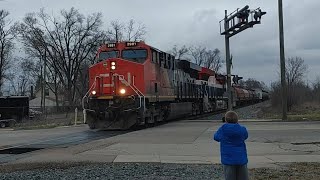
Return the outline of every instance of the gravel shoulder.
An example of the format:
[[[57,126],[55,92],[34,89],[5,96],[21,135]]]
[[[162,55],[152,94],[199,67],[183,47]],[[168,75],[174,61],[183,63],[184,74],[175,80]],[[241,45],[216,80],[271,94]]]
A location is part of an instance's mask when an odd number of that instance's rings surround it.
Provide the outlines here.
[[[6,165],[0,165],[0,180],[19,179],[44,179],[49,180],[66,179],[70,180],[75,179],[115,179],[123,180],[121,179],[158,180],[171,179],[180,180],[203,179],[201,180],[218,179],[223,179],[223,170],[221,165],[217,165],[177,164],[145,163],[112,163],[108,164],[86,163],[52,163],[48,164],[28,164]],[[313,180],[320,179],[320,163],[294,163],[290,164],[278,164],[280,168],[274,169],[266,168],[250,169],[250,179],[262,180],[263,179],[293,179],[297,180],[302,179],[308,179]]]
[[[266,102],[259,103],[236,109],[234,111],[238,113],[239,119],[245,120],[250,119],[261,119],[262,117],[262,109],[263,109],[270,106],[270,102],[268,101],[264,101]],[[221,120],[225,113],[220,113],[222,114],[217,114],[210,116],[202,118],[199,119],[206,120]]]

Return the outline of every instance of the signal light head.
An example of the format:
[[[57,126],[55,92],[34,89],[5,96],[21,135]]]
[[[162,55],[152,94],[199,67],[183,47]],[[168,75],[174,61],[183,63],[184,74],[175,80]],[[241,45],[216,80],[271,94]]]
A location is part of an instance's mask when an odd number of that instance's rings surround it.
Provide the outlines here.
[[[262,12],[261,9],[257,9],[259,10],[254,11],[254,17],[255,21],[260,21],[262,16],[266,14],[266,12]]]

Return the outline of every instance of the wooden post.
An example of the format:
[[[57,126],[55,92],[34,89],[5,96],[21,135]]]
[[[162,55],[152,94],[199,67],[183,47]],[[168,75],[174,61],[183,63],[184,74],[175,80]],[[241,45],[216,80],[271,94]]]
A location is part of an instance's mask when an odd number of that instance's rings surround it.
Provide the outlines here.
[[[285,69],[285,60],[284,43],[284,39],[283,20],[283,13],[282,0],[278,0],[279,16],[279,31],[280,49],[280,60],[281,76],[282,94],[282,120],[287,120],[287,89]]]

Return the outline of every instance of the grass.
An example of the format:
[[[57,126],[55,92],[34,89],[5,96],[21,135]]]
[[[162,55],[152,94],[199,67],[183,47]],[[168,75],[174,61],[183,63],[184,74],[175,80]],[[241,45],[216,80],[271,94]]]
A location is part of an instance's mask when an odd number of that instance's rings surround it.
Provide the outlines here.
[[[320,120],[320,111],[316,111],[318,112],[313,112],[302,114],[288,114],[288,120],[294,121],[295,120]]]
[[[35,119],[26,120],[22,122],[16,124],[13,128],[15,130],[23,130],[42,129],[48,129],[63,126],[68,126],[73,125],[75,124],[74,119],[74,114],[70,114],[67,116],[66,116],[62,114],[55,114],[47,116],[47,118],[41,117],[33,118]],[[82,124],[83,122],[82,117],[78,115],[77,124]]]
[[[25,125],[20,125],[19,127],[19,125],[13,128],[15,130],[27,130],[42,129],[48,129],[64,126],[68,126],[73,125],[75,124],[67,123],[50,123],[52,124],[47,124],[35,125],[31,126]],[[77,125],[82,123],[84,122],[78,122]]]
[[[320,120],[320,108],[318,104],[315,104],[310,103],[306,104],[303,104],[299,106],[292,108],[290,112],[288,112],[288,121],[301,121],[305,120],[307,121]],[[282,107],[275,108],[269,107],[263,109],[263,114],[261,118],[266,119],[280,119],[282,118],[282,114],[280,110],[278,109]]]
[[[288,113],[288,121],[302,121],[304,120],[309,121],[316,120],[320,120],[320,111],[316,111],[318,112],[306,113],[301,114],[293,113]],[[280,119],[282,118],[282,114],[278,113],[266,113],[265,115],[264,113],[263,119]]]

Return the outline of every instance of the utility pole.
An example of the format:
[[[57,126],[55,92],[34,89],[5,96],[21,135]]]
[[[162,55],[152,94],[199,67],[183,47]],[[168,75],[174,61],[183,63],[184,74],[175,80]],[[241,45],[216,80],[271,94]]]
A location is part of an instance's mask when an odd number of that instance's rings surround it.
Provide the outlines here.
[[[46,99],[46,88],[47,90],[46,85],[47,85],[46,78],[46,51],[45,49],[43,60],[44,60],[43,75],[43,84],[44,82],[43,89],[43,105],[45,114],[45,118],[47,114],[45,101]]]
[[[220,33],[225,36],[226,61],[227,77],[227,83],[228,105],[228,110],[232,110],[233,108],[232,86],[231,81],[231,64],[232,64],[230,56],[230,44],[229,39],[233,36],[247,29],[252,27],[257,24],[261,24],[261,17],[266,14],[266,12],[262,12],[260,8],[256,8],[258,9],[252,11],[250,10],[248,5],[239,10],[240,9],[238,9],[230,14],[230,15],[227,14],[227,10],[225,10],[225,18],[219,22],[220,24]],[[223,20],[224,22],[224,31],[222,31],[221,24]]]
[[[41,93],[41,111],[44,112],[43,109],[43,93],[44,95],[43,90],[43,66],[40,67],[41,75],[40,79]],[[40,64],[42,64],[43,57],[41,52],[40,57]]]
[[[283,11],[282,0],[278,0],[279,16],[279,32],[280,50],[280,60],[281,76],[282,94],[282,120],[287,120],[287,89],[285,69],[285,60],[284,43],[284,39],[283,20]]]

